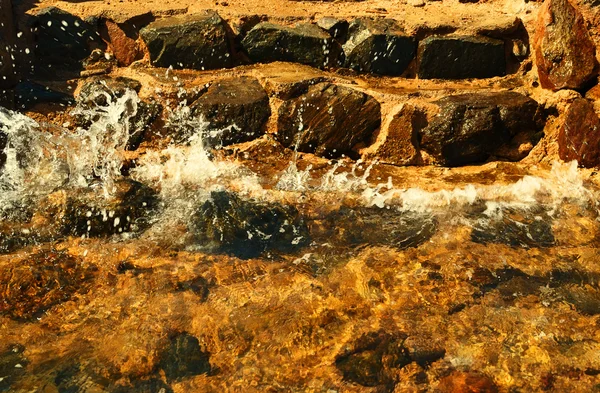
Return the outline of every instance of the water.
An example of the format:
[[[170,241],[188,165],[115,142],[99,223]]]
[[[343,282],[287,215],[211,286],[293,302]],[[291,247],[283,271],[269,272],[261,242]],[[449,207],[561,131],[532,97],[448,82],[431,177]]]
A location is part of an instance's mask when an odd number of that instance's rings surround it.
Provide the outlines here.
[[[181,130],[184,140],[138,156],[128,176],[122,175],[131,118],[137,114],[139,99],[133,90],[119,95],[105,94],[106,105],[80,105],[73,111],[83,124],[73,130],[38,123],[18,113],[0,110],[0,123],[7,138],[6,159],[0,178],[2,223],[0,269],[0,391],[114,392],[119,391],[345,391],[410,391],[442,385],[458,373],[506,388],[535,391],[547,388],[593,391],[599,369],[597,329],[600,301],[598,257],[598,192],[595,175],[577,168],[577,163],[554,163],[551,168],[531,168],[516,164],[428,172],[423,168],[393,169],[374,162],[309,162],[297,153],[282,171],[254,171],[251,159],[234,159],[206,147],[203,140],[211,132],[202,119],[193,118],[184,103],[172,112],[166,126]],[[509,168],[523,175],[503,178]],[[485,182],[486,175],[500,180]]]

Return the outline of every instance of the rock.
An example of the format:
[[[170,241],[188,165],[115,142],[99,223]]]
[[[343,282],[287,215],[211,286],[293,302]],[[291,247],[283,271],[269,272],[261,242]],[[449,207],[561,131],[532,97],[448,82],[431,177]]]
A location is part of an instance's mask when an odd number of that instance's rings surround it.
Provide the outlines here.
[[[392,334],[381,332],[377,332],[364,335],[346,347],[347,349],[337,356],[335,362],[336,368],[342,373],[344,380],[359,384],[363,386],[371,387],[378,386],[393,387],[394,381],[393,375],[395,369],[399,369],[405,366],[411,362],[407,349],[403,345],[403,340],[407,337],[402,334]]]
[[[504,208],[500,213],[498,217],[493,217],[486,220],[481,219],[477,221],[473,228],[471,236],[471,240],[477,243],[499,243],[508,245],[514,247],[550,247],[554,245],[555,241],[552,229],[552,219],[547,212],[541,211],[534,211],[520,210]]]
[[[271,111],[267,94],[256,78],[248,77],[238,77],[240,78],[223,79],[213,83],[205,93],[191,105],[192,113],[197,116],[202,116],[204,120],[208,122],[208,133],[205,140],[211,146],[222,146],[249,141],[258,138],[266,132],[266,124],[271,114]]]
[[[82,264],[82,261],[65,251],[48,250],[39,252],[21,259],[18,263],[6,265],[0,269],[0,291],[3,295],[0,299],[0,313],[18,321],[34,321],[53,306],[66,301],[78,293],[86,293],[90,288],[95,269],[93,266]]]
[[[346,42],[348,33],[349,25],[348,21],[342,19],[331,17],[323,17],[317,21],[317,26],[318,26],[327,31],[330,35],[341,43]]]
[[[178,291],[189,291],[193,293],[199,297],[201,302],[205,302],[209,294],[209,284],[207,280],[202,276],[198,276],[198,277],[188,280],[176,283],[176,287]]]
[[[431,339],[431,337],[415,336],[410,336],[402,343],[407,349],[410,359],[425,369],[427,367],[432,363],[444,357],[446,352],[445,348],[438,343]]]
[[[470,93],[445,97],[435,102],[442,110],[421,133],[420,148],[434,157],[438,164],[448,166],[456,166],[485,161],[492,155],[514,161],[524,158],[542,136],[537,102],[523,95],[512,92],[495,92],[491,93]]]
[[[592,315],[592,316],[600,314],[600,290],[594,285],[577,286],[575,285],[567,285],[557,290],[559,297],[563,300],[571,304],[581,313],[585,315]]]
[[[327,226],[332,233],[327,233],[326,238],[334,239],[341,244],[353,246],[362,245],[394,247],[400,249],[415,247],[430,239],[436,231],[437,223],[432,216],[413,213],[405,213],[390,209],[375,207],[350,209],[352,208],[343,207],[326,218]]]
[[[277,61],[291,62],[304,64],[319,68],[328,68],[343,65],[343,52],[340,44],[326,32],[317,26],[310,24],[302,24],[295,27],[290,27],[264,22],[255,26],[242,40],[242,45],[251,60],[255,62],[266,63]]]
[[[598,74],[598,65],[595,47],[586,28],[585,22],[580,12],[567,0],[546,0],[538,14],[534,47],[535,58],[540,82],[542,87],[549,89],[556,90],[567,88],[572,89],[581,89]]]
[[[459,3],[477,3],[480,1],[478,0],[459,0]]]
[[[141,30],[140,35],[147,46],[152,64],[159,67],[165,67],[199,69],[215,69],[231,67],[233,63],[230,52],[225,23],[215,11],[207,11],[199,14],[174,16],[155,21]]]
[[[506,63],[504,41],[485,37],[471,36],[433,36],[425,39],[419,43],[418,56],[418,76],[422,79],[456,79],[479,78],[488,78],[506,75]]]
[[[580,166],[591,168],[600,166],[600,119],[595,111],[591,102],[586,99],[580,98],[573,101],[567,110],[564,121],[559,131],[558,138],[558,150],[560,158],[565,161],[577,160]]]
[[[138,37],[137,29],[129,24],[119,24],[107,19],[102,26],[100,32],[109,45],[110,50],[116,59],[119,66],[128,66],[135,61],[143,58],[144,52],[142,45],[137,41]]]
[[[600,85],[597,85],[592,88],[586,92],[585,97],[585,98],[589,100],[593,103],[595,111],[599,113],[600,113]]]
[[[376,159],[380,162],[393,165],[412,165],[417,163],[419,156],[418,145],[418,137],[420,130],[424,128],[427,124],[426,115],[410,104],[405,104],[392,118],[389,122],[383,125],[375,143],[362,151],[363,157],[370,159]]]
[[[90,78],[84,82],[77,97],[77,101],[80,108],[89,109],[108,106],[112,102],[123,97],[128,89],[139,93],[142,86],[139,81],[125,77],[119,77],[113,78],[101,76]],[[146,137],[146,133],[151,129],[155,122],[160,116],[162,112],[162,105],[156,102],[146,102],[134,99],[135,103],[128,101],[132,111],[135,106],[135,115],[130,111],[124,111],[123,115],[128,123],[129,137],[126,148],[128,150],[135,150]],[[89,126],[95,119],[90,117],[84,112],[75,113],[74,118],[77,125],[84,128]]]
[[[76,393],[99,392],[106,392],[111,382],[106,378],[96,373],[93,367],[84,366],[79,363],[71,363],[71,364],[59,370],[54,377],[54,383],[59,393]]]
[[[26,110],[31,108],[40,103],[56,103],[65,106],[74,104],[75,101],[72,95],[50,89],[49,87],[30,81],[22,81],[15,86],[15,104],[18,110]]]
[[[441,379],[437,387],[436,392],[447,393],[498,393],[499,390],[493,379],[487,375],[476,372],[472,372],[454,371],[449,375]]]
[[[327,83],[322,83],[310,87],[307,93],[297,98],[284,102],[279,109],[278,130],[276,137],[286,147],[295,148],[299,151],[313,153],[322,156],[334,157],[349,153],[354,145],[369,138],[373,132],[380,124],[381,120],[380,105],[373,97],[354,89]]]
[[[349,26],[348,40],[344,46],[346,57],[346,66],[360,72],[368,72],[383,75],[401,75],[415,56],[415,40],[404,32],[395,20],[387,19],[380,19],[360,18],[353,21]]]
[[[36,61],[36,72],[42,73],[43,76],[54,77],[57,70],[79,71],[82,67],[82,62],[91,52],[94,47],[100,45],[99,37],[96,28],[71,14],[55,7],[47,7],[37,11],[33,20],[32,28],[35,33],[36,47],[35,51]]]
[[[15,51],[15,39],[16,35],[11,0],[0,0],[0,96],[2,91],[12,87],[18,82],[18,73],[12,57]],[[0,105],[2,105],[2,97],[0,97]]]
[[[164,372],[168,382],[181,380],[188,377],[203,374],[207,374],[211,372],[210,357],[210,353],[202,350],[200,346],[197,338],[187,333],[183,332],[170,337],[170,343],[163,351],[160,356],[159,366]]]
[[[423,7],[425,6],[425,2],[422,0],[408,0],[407,3],[408,4],[414,7]]]
[[[59,193],[50,195],[45,204],[44,215],[58,227],[58,232],[63,235],[72,236],[101,237],[124,233],[139,233],[148,228],[151,220],[158,207],[159,200],[155,191],[140,183],[126,178],[115,181],[114,190],[110,196],[106,197],[100,183],[87,188],[70,190],[65,194]]]
[[[23,353],[25,349],[22,345],[14,344],[9,346],[2,352],[0,352],[0,375],[2,375],[2,379],[0,381],[0,392],[11,392],[11,385],[26,373],[26,367],[29,362],[24,356]]]
[[[199,248],[208,251],[226,253],[242,258],[251,258],[256,257],[267,251],[292,252],[297,250],[307,244],[310,239],[306,223],[295,208],[272,203],[266,203],[250,200],[244,200],[232,193],[224,191],[216,191],[211,193],[211,198],[202,204],[194,217],[193,229],[195,236],[195,242]]]

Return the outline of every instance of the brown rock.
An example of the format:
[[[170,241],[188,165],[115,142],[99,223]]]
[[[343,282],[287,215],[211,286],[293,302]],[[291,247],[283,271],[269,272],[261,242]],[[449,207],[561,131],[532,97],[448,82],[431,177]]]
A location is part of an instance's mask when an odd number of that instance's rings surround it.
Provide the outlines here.
[[[586,98],[592,102],[596,111],[600,113],[600,85],[596,85],[585,94],[585,98]]]
[[[456,371],[446,377],[442,378],[436,390],[437,392],[450,393],[498,393],[498,388],[491,378],[486,375],[474,372],[464,372]]]
[[[122,26],[114,22],[107,20],[105,23],[105,28],[102,32],[108,38],[108,42],[117,61],[120,66],[127,66],[137,60],[143,58],[144,52],[137,40],[137,35],[125,26]]]
[[[535,56],[541,85],[545,88],[555,90],[566,88],[577,89],[581,88],[598,74],[598,65],[595,55],[595,47],[585,26],[584,19],[578,10],[567,0],[547,0],[539,12],[537,24],[537,33],[535,39]]]
[[[45,311],[55,305],[68,300],[76,293],[85,293],[89,288],[89,282],[95,272],[92,267],[85,267],[78,259],[63,251],[50,250],[32,255],[23,260],[0,269],[0,292],[3,296],[0,301],[0,313],[17,320],[29,320],[39,316]]]
[[[597,167],[600,163],[600,120],[594,109],[592,104],[586,99],[576,99],[567,110],[564,122],[559,132],[558,141],[560,158],[566,161],[577,160],[580,165],[586,167]]]
[[[408,104],[403,106],[387,125],[384,125],[374,144],[370,146],[362,152],[365,158],[377,158],[380,162],[395,165],[411,165],[416,163],[418,156],[418,133],[422,128],[426,126],[426,115],[413,106]]]
[[[320,83],[309,88],[308,93],[295,99],[284,102],[279,110],[278,128],[277,139],[286,147],[295,148],[299,151],[334,157],[349,153],[354,145],[369,138],[374,130],[380,125],[380,105],[373,97],[354,89],[327,83]]]

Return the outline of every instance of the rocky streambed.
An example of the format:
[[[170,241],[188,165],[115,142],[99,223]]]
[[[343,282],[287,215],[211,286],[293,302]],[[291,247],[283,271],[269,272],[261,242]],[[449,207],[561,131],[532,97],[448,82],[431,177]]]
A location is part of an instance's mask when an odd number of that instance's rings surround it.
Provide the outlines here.
[[[592,392],[600,390],[599,183],[598,5],[592,1],[490,2],[254,2],[66,2],[44,1],[37,3],[0,1],[0,392],[498,392]]]

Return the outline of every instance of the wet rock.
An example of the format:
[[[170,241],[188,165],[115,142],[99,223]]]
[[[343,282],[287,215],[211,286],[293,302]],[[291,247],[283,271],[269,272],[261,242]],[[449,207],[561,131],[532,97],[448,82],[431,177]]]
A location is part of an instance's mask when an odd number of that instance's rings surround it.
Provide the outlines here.
[[[160,355],[159,368],[163,370],[168,382],[181,380],[187,377],[203,374],[207,374],[211,372],[210,357],[210,353],[202,350],[196,337],[184,332],[171,337],[168,346]]]
[[[111,53],[113,54],[119,66],[128,66],[135,61],[143,58],[144,54],[144,50],[138,39],[139,35],[138,28],[142,26],[136,26],[136,21],[128,21],[128,23],[117,23],[107,19],[101,26],[100,31],[102,37],[108,42]],[[143,19],[139,22],[144,23]],[[152,18],[150,14],[148,17]]]
[[[336,357],[335,364],[336,368],[342,373],[344,380],[370,387],[377,386],[387,387],[391,391],[394,384],[394,369],[399,369],[405,366],[411,362],[408,351],[403,345],[403,341],[407,336],[400,334],[392,334],[381,332],[367,334],[362,336],[355,342],[347,346],[345,351]]]
[[[140,82],[131,78],[121,77],[112,78],[106,77],[91,77],[83,84],[77,97],[77,101],[81,108],[90,109],[107,106],[124,96],[127,90],[132,90],[138,93],[142,86]],[[162,112],[162,105],[154,101],[148,102],[133,99],[128,102],[128,110],[123,112],[122,116],[125,117],[128,124],[129,137],[126,147],[127,150],[135,150],[146,137],[147,132],[152,128],[155,122],[160,116]],[[75,113],[74,118],[77,125],[84,128],[89,126],[97,118],[89,118],[89,116]]]
[[[559,297],[565,301],[571,304],[581,313],[587,315],[596,315],[600,314],[600,290],[597,285],[590,284],[581,286],[573,285],[567,285],[557,290]]]
[[[346,57],[346,66],[360,72],[369,72],[382,75],[401,75],[406,69],[414,57],[416,46],[414,39],[405,33],[395,20],[387,19],[381,19],[359,18],[352,22],[349,28],[348,39],[344,46]]]
[[[442,110],[421,133],[420,147],[434,157],[438,164],[448,166],[456,166],[483,161],[492,156],[513,161],[519,160],[525,157],[542,136],[537,102],[523,95],[512,92],[470,93],[446,97],[435,102]]]
[[[40,103],[57,103],[65,106],[74,104],[74,99],[72,95],[50,89],[49,87],[30,81],[21,81],[15,88],[15,105],[20,110],[26,110],[31,108]]]
[[[32,28],[35,34],[36,46],[35,52],[36,60],[36,72],[48,77],[56,77],[56,70],[70,70],[79,71],[82,67],[82,62],[91,52],[94,47],[100,45],[99,37],[96,28],[71,14],[55,7],[48,7],[37,10],[32,23]]]
[[[242,40],[242,45],[251,60],[255,62],[266,63],[277,61],[284,61],[304,64],[319,68],[335,67],[343,63],[343,52],[339,43],[326,32],[317,26],[310,24],[303,24],[293,27],[282,26],[267,22],[256,25]]]
[[[215,69],[231,67],[233,64],[228,42],[225,23],[215,11],[207,11],[199,14],[174,16],[155,21],[141,30],[140,35],[147,46],[152,64],[159,67],[165,67],[199,69]]]
[[[31,321],[38,317],[42,316],[45,311],[58,304],[68,300],[78,293],[86,293],[90,287],[95,269],[90,266],[84,266],[80,260],[64,251],[49,250],[30,255],[14,264],[0,268],[0,291],[3,295],[0,299],[0,314],[8,316],[13,319],[21,321]]]
[[[67,194],[56,195],[56,202],[52,201],[52,194],[46,204],[45,215],[58,225],[60,234],[71,236],[101,237],[124,233],[139,233],[148,228],[158,206],[159,201],[156,192],[150,188],[129,178],[115,181],[113,194],[106,197],[100,183],[89,188],[70,190]]]
[[[383,126],[374,144],[362,151],[363,157],[371,159],[376,159],[380,162],[395,165],[411,165],[417,163],[419,150],[418,149],[419,144],[418,139],[419,133],[427,124],[426,116],[423,112],[411,105],[406,104],[395,114],[390,122]]]
[[[539,11],[534,42],[534,50],[541,86],[548,89],[557,90],[565,88],[576,89],[582,88],[598,74],[598,63],[596,59],[596,50],[588,32],[582,14],[567,0],[546,0]]]
[[[502,297],[507,301],[511,301],[518,297],[520,297],[539,294],[541,288],[547,284],[547,280],[541,277],[525,275],[519,275],[507,281],[499,283],[497,289]]]
[[[402,249],[418,246],[431,238],[437,229],[437,224],[434,218],[430,216],[411,213],[400,212],[393,209],[377,208],[379,207],[351,209],[345,206],[327,217],[328,226],[334,233],[326,235],[344,244],[353,245],[387,246]]]
[[[306,94],[295,99],[284,102],[279,109],[278,130],[276,137],[286,147],[295,148],[299,151],[313,153],[322,156],[334,157],[349,153],[354,145],[367,139],[380,124],[381,120],[380,105],[374,98],[357,90],[328,83],[323,83],[310,87]]]
[[[506,64],[504,42],[500,40],[485,37],[471,36],[432,36],[420,42],[418,52],[418,76],[422,79],[456,79],[479,78],[488,78],[506,75]]]
[[[522,247],[526,248],[535,247],[550,247],[554,245],[555,241],[552,229],[552,219],[546,212],[536,211],[522,211],[514,209],[505,209],[496,217],[492,217],[487,220],[479,220],[474,226],[471,235],[471,240],[477,243],[496,243],[505,244],[514,247]]]
[[[454,371],[449,375],[441,379],[435,391],[442,393],[498,393],[499,389],[492,378],[482,373],[474,372]]]
[[[317,25],[328,32],[333,38],[337,39],[340,43],[344,43],[347,39],[349,24],[347,20],[331,17],[323,17],[317,21]]]
[[[269,251],[292,252],[307,244],[309,240],[308,230],[303,219],[295,208],[272,203],[266,203],[250,200],[244,200],[232,193],[224,191],[211,192],[211,198],[202,204],[194,218],[194,228],[195,242],[200,249],[231,254],[243,258],[250,258],[258,256],[264,252]]]
[[[266,124],[271,114],[269,99],[265,91],[256,78],[240,77],[220,80],[212,84],[204,95],[195,101],[191,106],[194,115],[203,117],[208,123],[209,132],[204,140],[211,146],[222,146],[249,141],[257,138],[265,133]]]
[[[133,393],[131,392],[140,393],[174,393],[171,387],[161,380],[156,378],[146,380],[136,380],[131,382],[130,386],[119,386],[112,389],[110,393]]]
[[[189,291],[193,293],[199,297],[201,302],[205,302],[209,294],[209,284],[207,280],[203,277],[200,276],[195,278],[177,283],[176,287],[178,291]]]
[[[558,139],[559,155],[562,160],[567,161],[577,160],[579,164],[584,167],[596,167],[600,165],[600,119],[596,113],[593,104],[586,99],[581,98],[573,101],[566,113],[564,121],[559,131]]]
[[[22,345],[15,344],[9,346],[2,352],[0,352],[0,375],[3,377],[0,380],[0,392],[11,392],[11,385],[20,377],[25,374],[28,361],[24,356],[23,353],[25,349]]]

